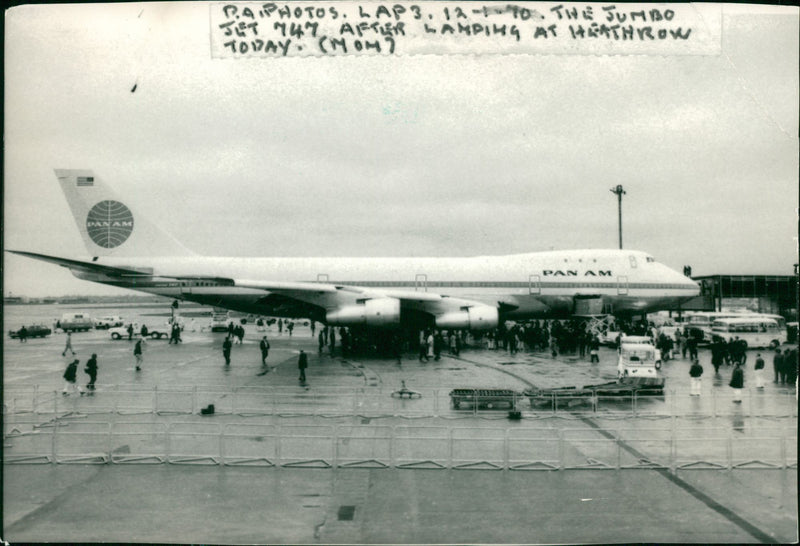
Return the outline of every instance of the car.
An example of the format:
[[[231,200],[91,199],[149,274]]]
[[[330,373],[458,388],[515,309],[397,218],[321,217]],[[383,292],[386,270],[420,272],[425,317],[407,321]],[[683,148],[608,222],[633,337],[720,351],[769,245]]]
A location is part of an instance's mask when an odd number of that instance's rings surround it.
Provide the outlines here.
[[[126,339],[129,337],[128,326],[109,328],[109,332],[111,339],[115,340]],[[165,329],[156,327],[152,329],[148,327],[147,337],[154,339],[159,339],[168,337],[168,333]],[[141,325],[134,323],[133,328],[132,338],[137,338],[141,337]]]
[[[52,330],[48,327],[44,325],[38,324],[34,324],[27,326],[23,326],[26,330],[26,338],[45,337],[51,334]],[[17,330],[9,330],[9,336],[13,339],[18,339],[21,328]]]
[[[117,316],[106,316],[95,319],[95,329],[108,329],[114,327],[120,327],[125,325],[124,321],[121,317]]]

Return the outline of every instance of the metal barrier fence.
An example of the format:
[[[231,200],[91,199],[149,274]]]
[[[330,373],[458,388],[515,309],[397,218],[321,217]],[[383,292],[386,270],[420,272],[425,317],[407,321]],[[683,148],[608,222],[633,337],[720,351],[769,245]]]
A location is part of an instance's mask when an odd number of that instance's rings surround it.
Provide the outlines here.
[[[797,467],[796,428],[763,426],[745,434],[735,429],[671,426],[648,428],[619,428],[475,427],[396,425],[214,423],[208,422],[115,422],[60,419],[29,432],[13,433],[6,437],[5,464],[133,464],[240,465],[309,468],[377,468],[487,470],[668,469],[672,471],[699,469],[781,469]]]
[[[6,413],[13,416],[19,414],[53,415],[73,411],[89,414],[197,414],[202,407],[214,403],[216,414],[253,415],[319,415],[324,416],[357,415],[368,417],[391,416],[420,417],[452,417],[495,414],[512,406],[533,416],[560,415],[566,416],[589,415],[670,417],[675,416],[715,417],[733,415],[756,417],[797,417],[797,399],[793,389],[764,392],[757,389],[745,389],[742,403],[734,403],[731,389],[713,389],[698,397],[690,397],[688,391],[667,390],[661,396],[647,396],[636,394],[625,396],[579,396],[566,393],[526,396],[515,394],[509,404],[500,403],[484,405],[465,397],[453,405],[449,389],[434,389],[420,390],[421,397],[409,398],[391,396],[393,391],[383,388],[358,388],[326,387],[309,391],[297,388],[263,387],[224,387],[115,385],[100,386],[93,396],[63,396],[57,391],[36,387],[6,387],[4,391]]]

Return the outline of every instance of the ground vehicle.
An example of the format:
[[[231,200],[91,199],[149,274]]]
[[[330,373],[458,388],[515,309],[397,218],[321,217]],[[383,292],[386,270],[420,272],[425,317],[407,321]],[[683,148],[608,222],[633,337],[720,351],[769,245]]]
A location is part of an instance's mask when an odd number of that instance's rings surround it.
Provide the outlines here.
[[[623,335],[621,338],[620,345],[627,345],[631,346],[636,345],[645,345],[653,347],[655,351],[655,360],[658,368],[660,368],[662,363],[662,358],[661,351],[655,347],[651,338],[647,336],[633,336]]]
[[[108,328],[124,326],[124,321],[121,317],[117,316],[106,316],[95,319],[95,328],[98,329],[108,329]]]
[[[620,347],[618,363],[618,382],[623,383],[634,383],[646,385],[663,386],[664,380],[659,371],[661,367],[660,356],[656,348],[649,344],[643,343],[626,343],[624,337]]]
[[[613,329],[609,329],[599,337],[600,344],[615,347],[617,344],[617,338],[622,335],[622,332]]]
[[[26,338],[45,337],[51,334],[52,332],[50,328],[44,325],[40,324],[34,324],[27,326],[23,326],[26,330]],[[13,340],[19,337],[20,328],[19,330],[9,330],[9,335]]]
[[[674,340],[676,339],[675,335],[676,331],[680,329],[680,326],[670,325],[664,325],[658,328],[658,334],[664,334],[665,336]]]
[[[703,342],[710,342],[712,338],[711,328],[714,321],[718,319],[741,316],[741,313],[729,312],[696,312],[689,319],[685,329],[685,334]]]
[[[215,308],[212,316],[211,325],[211,332],[220,331],[227,331],[229,322],[229,312],[226,310],[221,310]]]
[[[115,340],[123,339],[127,339],[129,335],[127,326],[112,328],[109,331],[110,337]],[[148,327],[147,337],[154,339],[160,339],[166,337],[169,335],[166,329],[156,327],[151,329]],[[137,338],[141,336],[141,325],[134,323],[132,337]]]
[[[57,328],[61,328],[64,332],[73,331],[87,331],[94,328],[94,323],[90,315],[83,313],[64,313],[56,325]]]
[[[750,318],[728,318],[716,320],[712,327],[712,335],[717,336],[729,342],[736,337],[745,342],[748,348],[776,347],[786,342],[787,337],[785,329],[781,329],[778,323],[775,319],[757,315]]]
[[[750,319],[759,317],[763,317],[773,319],[777,322],[780,329],[786,332],[786,323],[784,318],[780,315],[756,313],[752,312],[731,312],[698,312],[693,314],[690,318],[685,330],[686,334],[693,337],[699,341],[708,343],[712,341],[713,335],[712,331],[713,323],[717,320],[731,318],[739,318]]]

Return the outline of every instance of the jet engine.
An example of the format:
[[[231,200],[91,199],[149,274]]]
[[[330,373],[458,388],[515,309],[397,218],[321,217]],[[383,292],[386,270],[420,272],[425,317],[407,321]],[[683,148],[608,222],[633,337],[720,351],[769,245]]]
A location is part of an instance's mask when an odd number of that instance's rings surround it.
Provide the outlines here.
[[[398,326],[400,322],[400,300],[393,298],[375,298],[331,310],[326,313],[326,323],[335,326],[347,326],[364,325],[374,327],[385,327]]]
[[[481,306],[465,307],[459,311],[449,312],[435,317],[435,324],[437,328],[452,329],[489,330],[497,327],[499,322],[498,312],[497,308],[483,305]]]

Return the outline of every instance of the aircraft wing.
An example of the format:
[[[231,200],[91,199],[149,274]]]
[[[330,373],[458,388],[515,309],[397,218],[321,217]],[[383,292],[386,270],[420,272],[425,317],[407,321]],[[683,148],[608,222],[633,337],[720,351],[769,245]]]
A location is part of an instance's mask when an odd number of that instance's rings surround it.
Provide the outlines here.
[[[314,282],[270,281],[237,279],[219,276],[172,275],[159,272],[156,276],[159,281],[213,281],[216,286],[235,287],[259,291],[265,294],[256,301],[271,309],[291,311],[294,316],[324,316],[329,323],[339,325],[361,324],[380,326],[400,324],[400,315],[417,313],[432,317],[437,327],[448,328],[488,329],[496,327],[499,321],[498,308],[503,304],[492,304],[428,292],[388,289],[384,290],[356,286]],[[122,286],[128,278],[132,281],[130,288],[136,289],[133,283],[138,279],[155,277],[150,268],[120,267],[23,251],[7,250],[12,253],[66,267],[83,278],[90,276],[119,281]],[[225,306],[224,299],[214,305]],[[240,307],[232,304],[230,308]]]
[[[362,312],[369,326],[371,306],[379,316],[383,313],[382,321],[386,319],[386,314],[395,313],[405,312],[420,313],[432,316],[437,326],[443,328],[458,328],[485,329],[497,327],[499,304],[493,306],[482,302],[427,292],[388,289],[384,290],[350,285],[308,282],[277,282],[233,279],[234,286],[263,290],[273,296],[278,296],[324,309],[329,319],[344,310],[355,313]]]

